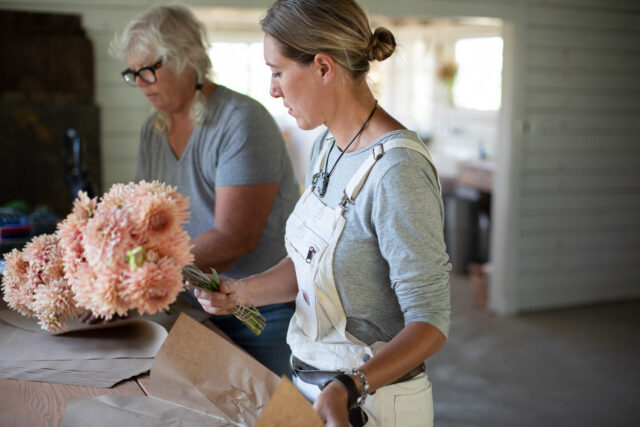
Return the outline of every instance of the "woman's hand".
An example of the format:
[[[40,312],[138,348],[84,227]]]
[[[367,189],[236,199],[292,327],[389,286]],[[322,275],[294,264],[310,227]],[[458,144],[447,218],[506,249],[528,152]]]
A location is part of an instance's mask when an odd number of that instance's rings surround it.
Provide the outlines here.
[[[332,381],[324,388],[316,400],[313,406],[327,427],[349,427],[347,404],[348,400],[348,394],[344,387],[335,381]]]
[[[298,291],[295,269],[290,258],[285,258],[279,263],[262,273],[237,280],[219,275],[220,285],[219,292],[208,292],[194,287],[188,283],[188,285],[194,288],[194,294],[205,311],[212,314],[229,314],[231,309],[237,305],[260,307],[265,305],[288,302],[294,300]]]
[[[211,292],[197,288],[194,289],[194,294],[198,301],[206,312],[215,315],[230,314],[230,310],[237,305],[244,303],[240,296],[240,292],[242,289],[241,280],[236,280],[219,275],[220,284],[219,291],[215,292]]]

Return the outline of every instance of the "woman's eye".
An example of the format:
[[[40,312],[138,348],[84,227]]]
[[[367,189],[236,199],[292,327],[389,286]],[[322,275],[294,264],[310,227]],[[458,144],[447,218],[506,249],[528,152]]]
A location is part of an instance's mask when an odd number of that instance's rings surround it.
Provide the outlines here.
[[[277,78],[280,77],[281,73],[279,72],[273,72],[272,75],[273,78]]]

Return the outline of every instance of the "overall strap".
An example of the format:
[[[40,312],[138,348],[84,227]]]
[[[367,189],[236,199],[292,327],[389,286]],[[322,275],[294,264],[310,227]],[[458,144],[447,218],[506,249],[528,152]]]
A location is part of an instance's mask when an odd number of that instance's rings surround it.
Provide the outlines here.
[[[315,163],[313,171],[314,175],[322,170],[322,166],[327,156],[332,145],[331,143],[334,138],[324,136],[324,145],[321,150]]]
[[[392,139],[380,144],[374,145],[371,150],[371,154],[352,177],[344,190],[343,203],[347,201],[353,201],[366,181],[371,170],[377,161],[383,156],[386,151],[397,148],[404,148],[413,150],[423,155],[431,166],[434,172],[439,191],[441,192],[441,188],[438,176],[437,171],[426,148],[421,144],[413,140],[404,139]]]

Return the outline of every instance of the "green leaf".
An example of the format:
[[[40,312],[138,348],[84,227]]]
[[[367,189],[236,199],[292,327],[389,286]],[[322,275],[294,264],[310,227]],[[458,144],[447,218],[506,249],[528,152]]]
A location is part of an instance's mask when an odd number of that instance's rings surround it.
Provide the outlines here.
[[[213,268],[211,268],[212,280],[212,281],[218,288],[220,284],[219,279],[219,277],[217,271]]]

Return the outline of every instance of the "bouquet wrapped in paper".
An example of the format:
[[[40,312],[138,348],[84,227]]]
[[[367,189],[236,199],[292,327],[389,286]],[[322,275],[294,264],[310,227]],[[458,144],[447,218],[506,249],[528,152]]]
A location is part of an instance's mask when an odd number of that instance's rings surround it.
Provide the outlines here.
[[[64,249],[63,259],[66,277],[75,295],[76,302],[82,307],[89,310],[96,316],[109,319],[114,315],[125,315],[129,309],[135,309],[141,314],[150,314],[167,309],[183,288],[181,268],[193,262],[189,235],[182,228],[188,217],[189,201],[174,188],[161,183],[141,181],[137,184],[115,184],[98,202],[81,192],[71,212],[58,228],[61,244]]]
[[[63,251],[56,234],[44,234],[35,237],[26,245],[22,251],[15,249],[6,255],[6,267],[2,279],[3,297],[9,307],[26,316],[37,318],[42,328],[56,333],[66,328],[66,319],[76,317],[83,311],[75,302],[72,289],[65,278],[63,262]]]

